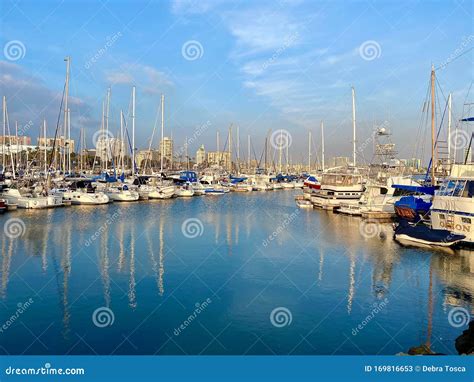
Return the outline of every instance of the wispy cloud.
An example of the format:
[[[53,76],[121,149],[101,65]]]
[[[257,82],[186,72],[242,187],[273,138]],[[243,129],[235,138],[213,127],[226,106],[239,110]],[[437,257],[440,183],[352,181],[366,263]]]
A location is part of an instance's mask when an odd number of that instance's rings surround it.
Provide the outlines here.
[[[39,78],[29,74],[19,65],[4,61],[0,61],[0,93],[7,97],[9,116],[10,122],[17,121],[21,124],[31,120],[34,124],[42,122],[43,118],[49,122],[49,126],[55,124],[58,116],[62,96],[61,92],[50,89],[44,81]],[[74,127],[88,127],[95,126],[95,122],[92,118],[92,108],[90,104],[81,98],[70,96],[69,102],[72,109],[71,121]]]
[[[158,94],[174,85],[166,73],[162,72],[151,66],[139,64],[123,64],[120,68],[109,71],[104,74],[107,82],[112,85],[139,85],[146,94]]]

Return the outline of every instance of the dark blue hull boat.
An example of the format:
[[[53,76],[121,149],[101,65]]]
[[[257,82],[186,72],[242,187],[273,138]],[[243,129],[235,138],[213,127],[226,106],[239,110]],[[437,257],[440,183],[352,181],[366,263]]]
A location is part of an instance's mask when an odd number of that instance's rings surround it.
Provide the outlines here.
[[[424,224],[411,224],[405,220],[401,220],[399,224],[395,228],[394,239],[400,242],[408,242],[421,244],[425,245],[446,247],[450,247],[465,239],[465,235],[454,234],[446,230],[438,230],[432,229]]]

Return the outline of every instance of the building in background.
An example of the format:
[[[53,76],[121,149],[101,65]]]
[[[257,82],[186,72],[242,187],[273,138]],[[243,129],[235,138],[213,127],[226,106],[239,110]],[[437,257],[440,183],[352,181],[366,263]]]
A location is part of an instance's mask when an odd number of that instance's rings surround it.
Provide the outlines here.
[[[12,135],[7,135],[3,136],[0,136],[0,145],[4,145],[2,144],[9,145],[23,145],[27,146],[31,145],[31,138],[27,136],[17,136],[19,137]]]
[[[159,164],[160,162],[160,154],[158,150],[141,150],[136,153],[136,163],[138,167],[142,168],[146,165],[148,169],[151,166],[155,166]]]
[[[55,139],[54,137],[38,138],[37,140],[37,144],[39,148],[47,147],[47,149],[52,149],[53,145],[57,149],[61,148],[61,149],[66,145],[67,145],[71,152],[75,152],[75,141],[72,139],[66,139],[62,136],[56,138],[56,143],[54,143]]]
[[[121,150],[124,150],[125,154],[127,151],[127,147],[123,144],[122,140],[118,138],[108,137],[102,137],[95,142],[96,151],[96,155],[102,160],[106,160],[107,156],[109,161],[113,158],[119,158],[121,154]]]
[[[229,152],[217,151],[213,152],[208,152],[207,155],[207,164],[210,165],[218,165],[228,169],[228,167],[229,169],[231,164],[230,157],[231,157]]]
[[[173,158],[173,141],[172,139],[168,137],[164,137],[162,141],[161,140],[159,148],[160,156],[162,152],[163,153],[164,161],[166,166],[170,166],[172,164]]]
[[[202,146],[197,150],[196,155],[196,163],[199,167],[199,165],[203,165],[206,161],[206,153],[204,147],[204,145],[200,145]]]

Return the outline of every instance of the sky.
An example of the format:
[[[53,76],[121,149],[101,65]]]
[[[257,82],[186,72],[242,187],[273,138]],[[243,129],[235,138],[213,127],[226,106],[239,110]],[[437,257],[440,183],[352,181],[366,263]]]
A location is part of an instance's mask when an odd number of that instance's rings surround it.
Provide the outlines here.
[[[138,148],[147,148],[156,125],[152,146],[157,147],[161,120],[158,115],[161,93],[165,96],[165,135],[172,135],[178,148],[188,136],[190,152],[194,153],[201,143],[208,150],[216,150],[216,131],[220,132],[221,149],[230,125],[235,134],[239,129],[241,157],[247,154],[247,135],[251,135],[253,150],[258,157],[268,134],[271,141],[281,136],[274,133],[282,129],[288,132],[291,142],[289,149],[291,161],[307,161],[309,130],[312,134],[313,159],[319,153],[321,120],[325,127],[326,156],[352,156],[352,111],[351,86],[355,89],[356,103],[357,146],[361,160],[370,160],[373,145],[369,142],[374,126],[385,126],[391,133],[401,158],[420,156],[419,130],[432,64],[436,67],[440,90],[438,100],[442,106],[448,93],[452,93],[454,117],[460,119],[473,76],[473,3],[469,1],[309,1],[289,0],[257,1],[189,0],[161,1],[75,1],[17,1],[1,0],[0,6],[0,94],[6,96],[10,123],[16,121],[35,142],[43,119],[47,119],[48,131],[52,135],[57,123],[66,72],[65,56],[71,56],[70,98],[72,136],[77,139],[81,128],[85,131],[89,147],[100,125],[103,102],[109,86],[111,90],[109,125],[111,134],[119,134],[120,110],[124,111],[130,127],[131,88],[136,85],[136,140]]]

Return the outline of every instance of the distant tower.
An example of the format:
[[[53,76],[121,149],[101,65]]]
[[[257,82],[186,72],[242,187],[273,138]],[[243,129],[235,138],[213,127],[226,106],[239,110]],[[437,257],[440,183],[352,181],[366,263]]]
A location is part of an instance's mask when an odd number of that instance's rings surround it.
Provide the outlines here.
[[[197,150],[196,155],[196,163],[197,165],[201,165],[205,162],[206,154],[205,150],[204,145],[200,145],[202,146]]]

